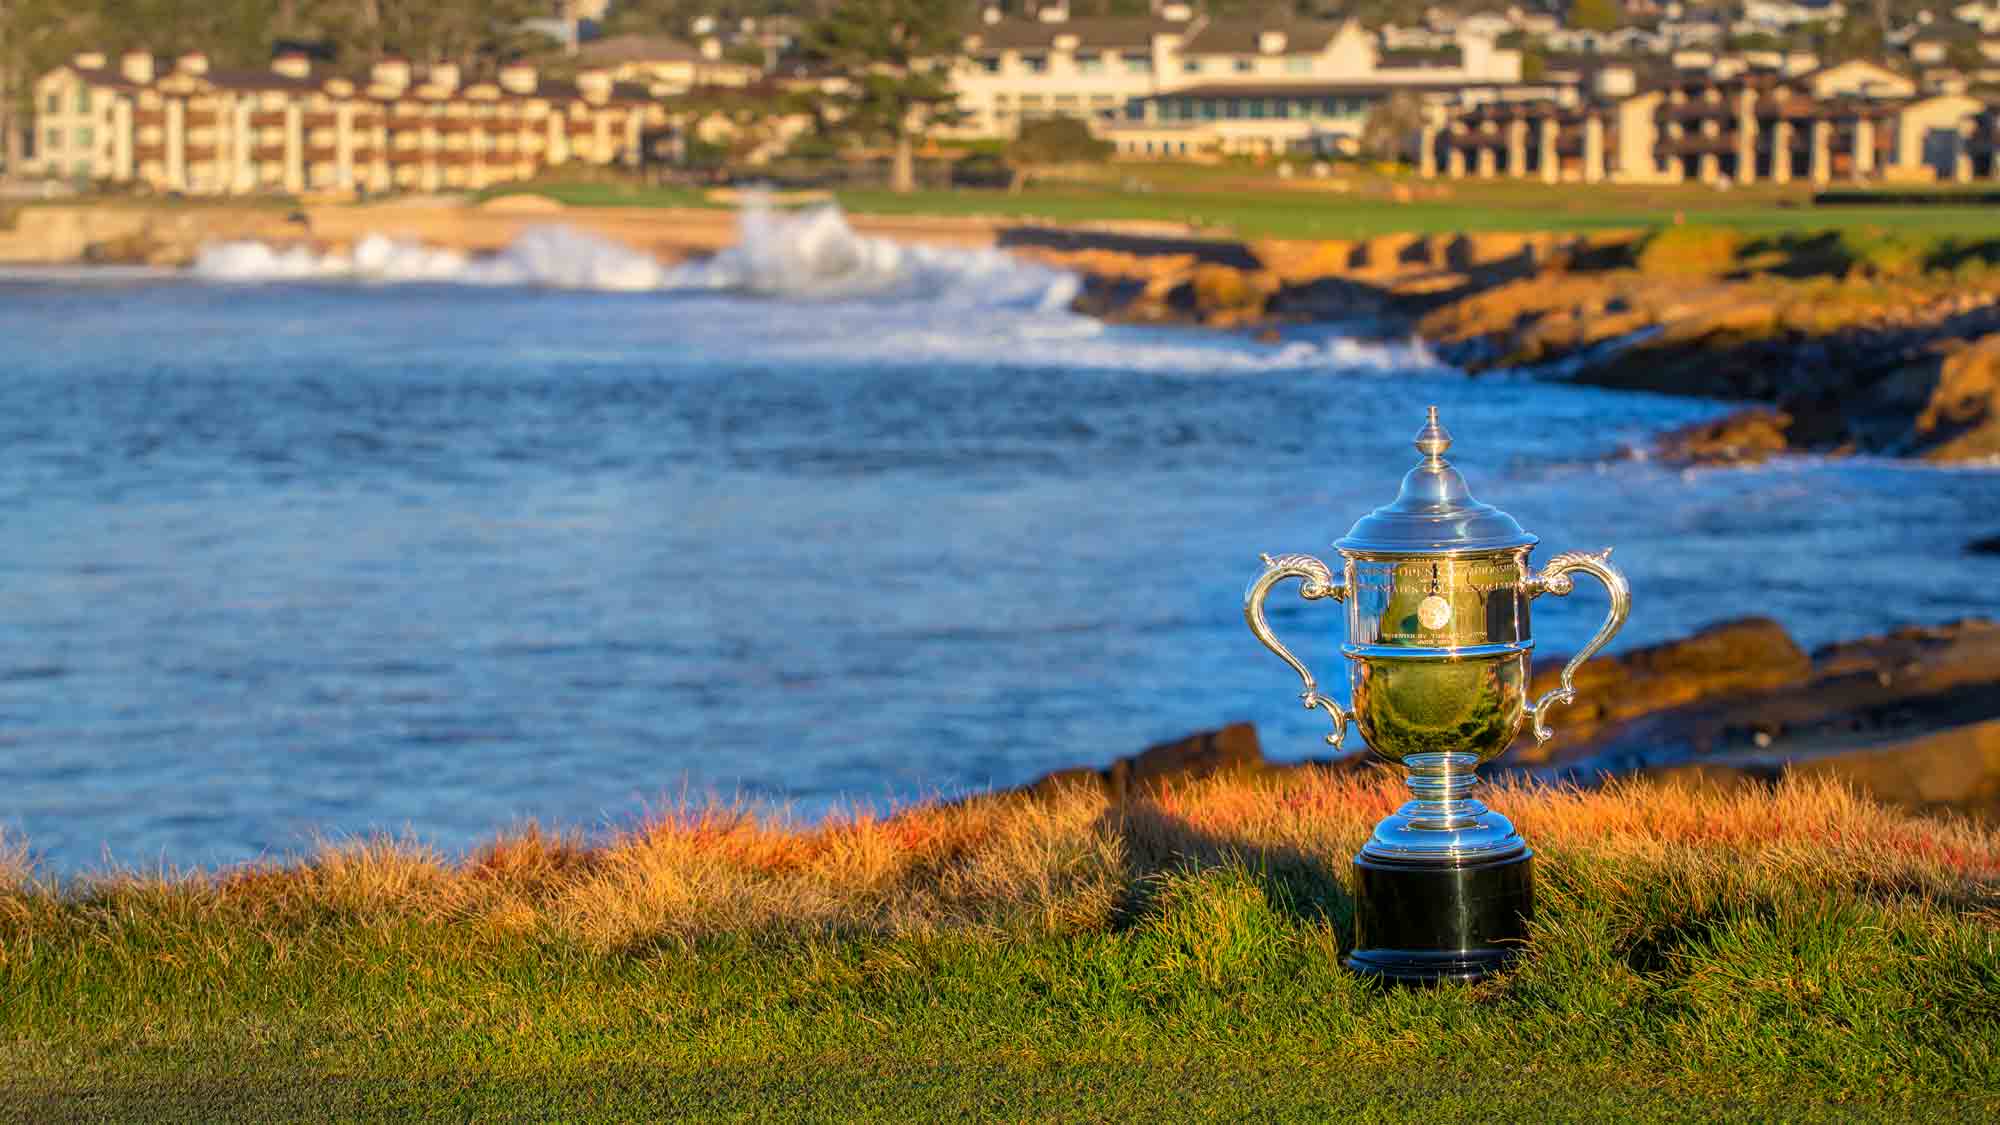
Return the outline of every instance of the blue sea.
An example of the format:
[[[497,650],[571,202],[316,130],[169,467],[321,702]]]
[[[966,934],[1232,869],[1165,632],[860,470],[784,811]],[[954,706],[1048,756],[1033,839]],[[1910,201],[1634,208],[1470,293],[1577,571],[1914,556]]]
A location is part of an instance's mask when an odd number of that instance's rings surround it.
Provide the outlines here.
[[[752,216],[740,247],[702,265],[668,269],[557,229],[483,262],[375,240],[344,258],[219,246],[191,271],[14,270],[0,275],[0,827],[51,873],[210,866],[294,855],[324,840],[385,831],[458,852],[523,821],[602,834],[688,799],[744,800],[804,817],[1018,783],[1235,720],[1255,721],[1274,759],[1320,755],[1324,718],[1297,707],[1295,678],[1243,628],[1239,599],[1263,552],[1319,551],[1396,490],[1427,404],[1438,404],[1474,491],[1542,536],[1541,552],[1613,546],[1634,587],[1634,612],[1617,648],[1665,640],[1725,617],[1768,613],[1806,645],[2000,610],[2000,563],[1966,558],[1963,543],[2000,530],[2000,473],[1865,460],[1794,460],[1752,469],[1685,470],[1612,455],[1724,404],[1453,372],[1412,341],[1373,339],[1365,326],[1316,326],[1269,340],[1193,329],[1108,326],[1066,311],[1076,279],[989,253],[913,249],[856,237],[829,211],[797,221]],[[1274,624],[1336,683],[1339,609],[1280,595]],[[1577,647],[1603,613],[1596,585],[1580,580],[1577,595],[1536,605],[1542,652]]]

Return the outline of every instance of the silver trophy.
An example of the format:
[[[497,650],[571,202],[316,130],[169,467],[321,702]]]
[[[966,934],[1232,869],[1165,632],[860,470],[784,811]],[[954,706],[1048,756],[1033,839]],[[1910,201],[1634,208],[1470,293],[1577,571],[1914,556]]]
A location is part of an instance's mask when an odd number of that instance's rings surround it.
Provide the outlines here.
[[[1262,556],[1267,567],[1245,592],[1245,616],[1253,633],[1302,677],[1304,706],[1326,710],[1335,728],[1326,741],[1339,747],[1351,719],[1376,755],[1404,768],[1413,798],[1378,825],[1356,859],[1356,936],[1348,967],[1405,983],[1481,979],[1509,963],[1524,943],[1533,908],[1532,853],[1508,820],[1471,796],[1479,766],[1504,752],[1527,720],[1538,742],[1550,739],[1550,710],[1574,700],[1573,674],[1612,638],[1629,614],[1629,585],[1605,552],[1557,554],[1537,573],[1528,560],[1538,540],[1502,511],[1473,499],[1460,473],[1443,458],[1452,441],[1433,408],[1414,443],[1423,460],[1405,476],[1397,499],[1360,520],[1334,545],[1342,561],[1338,573],[1313,555]],[[1299,578],[1302,598],[1346,603],[1350,709],[1320,693],[1314,674],[1273,634],[1264,614],[1265,598],[1279,582]],[[1577,570],[1598,578],[1610,593],[1610,611],[1598,632],[1564,667],[1559,685],[1530,704],[1531,602],[1541,595],[1567,596]]]

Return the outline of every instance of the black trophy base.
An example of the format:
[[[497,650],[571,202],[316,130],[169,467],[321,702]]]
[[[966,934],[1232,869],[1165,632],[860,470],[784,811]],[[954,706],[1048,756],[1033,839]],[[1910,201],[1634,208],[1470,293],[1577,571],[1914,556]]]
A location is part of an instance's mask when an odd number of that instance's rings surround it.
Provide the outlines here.
[[[1344,962],[1350,970],[1400,984],[1425,985],[1448,981],[1475,982],[1506,968],[1522,951],[1533,914],[1532,851],[1505,859],[1460,866],[1392,862],[1357,855],[1354,864],[1357,881],[1355,949]]]

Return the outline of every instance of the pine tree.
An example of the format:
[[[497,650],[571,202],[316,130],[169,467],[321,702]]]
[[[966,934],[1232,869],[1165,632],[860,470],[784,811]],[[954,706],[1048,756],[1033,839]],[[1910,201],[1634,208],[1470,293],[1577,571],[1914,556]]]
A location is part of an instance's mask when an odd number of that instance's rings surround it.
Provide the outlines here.
[[[929,130],[959,118],[949,71],[964,50],[964,18],[970,7],[954,0],[841,0],[829,16],[812,28],[807,37],[807,53],[848,75],[848,89],[834,97],[829,116],[840,130],[872,142],[888,141],[894,148],[890,187],[901,194],[915,190],[914,147]]]

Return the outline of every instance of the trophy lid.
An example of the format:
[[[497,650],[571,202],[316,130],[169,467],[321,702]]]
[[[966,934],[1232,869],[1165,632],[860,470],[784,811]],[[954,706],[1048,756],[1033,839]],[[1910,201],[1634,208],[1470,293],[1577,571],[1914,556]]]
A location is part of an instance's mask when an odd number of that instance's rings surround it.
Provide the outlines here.
[[[1507,514],[1472,497],[1462,475],[1441,456],[1453,441],[1439,421],[1437,406],[1429,406],[1426,425],[1413,442],[1424,459],[1405,476],[1397,500],[1358,520],[1334,547],[1348,553],[1424,554],[1493,550],[1534,545],[1538,540]]]

